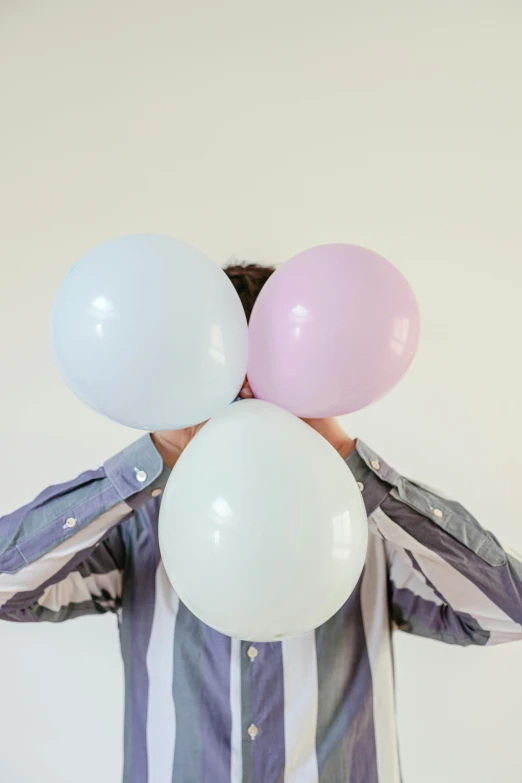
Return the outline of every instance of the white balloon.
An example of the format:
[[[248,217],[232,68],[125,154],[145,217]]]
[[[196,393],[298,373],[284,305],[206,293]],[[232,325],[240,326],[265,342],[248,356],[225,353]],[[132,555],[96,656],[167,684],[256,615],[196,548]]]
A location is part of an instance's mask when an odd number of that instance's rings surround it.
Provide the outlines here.
[[[246,400],[234,404],[206,424],[182,454],[167,483],[160,512],[159,529],[160,549],[167,575],[181,600],[204,623],[229,636],[260,643],[298,635],[322,625],[342,606],[356,586],[364,566],[368,533],[366,510],[355,480],[342,458],[319,434],[288,412],[260,400]]]
[[[223,270],[197,250],[170,237],[144,234],[127,236],[104,243],[83,257],[72,269],[60,285],[52,307],[50,333],[55,360],[66,382],[81,399],[97,411],[125,425],[146,430],[176,429],[197,424],[211,417],[235,398],[245,378],[248,348],[247,322],[239,297]]]

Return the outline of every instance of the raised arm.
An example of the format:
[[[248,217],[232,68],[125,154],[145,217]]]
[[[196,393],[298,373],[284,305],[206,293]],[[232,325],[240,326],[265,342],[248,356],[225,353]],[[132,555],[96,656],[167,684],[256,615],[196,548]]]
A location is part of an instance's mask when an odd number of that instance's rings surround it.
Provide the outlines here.
[[[393,620],[400,629],[423,636],[461,645],[477,644],[484,645],[522,639],[522,562],[519,556],[504,549],[493,535],[485,530],[463,506],[401,476],[362,443],[358,441],[357,448],[347,459],[347,463],[361,485],[369,517],[386,543],[389,572],[389,592]]]
[[[121,593],[121,577],[125,562],[125,538],[121,523],[129,519],[140,506],[159,497],[165,485],[169,472],[151,437],[146,435],[95,470],[85,472],[72,481],[48,488],[31,503],[0,519],[0,619],[15,621],[60,621],[84,614],[118,610]]]

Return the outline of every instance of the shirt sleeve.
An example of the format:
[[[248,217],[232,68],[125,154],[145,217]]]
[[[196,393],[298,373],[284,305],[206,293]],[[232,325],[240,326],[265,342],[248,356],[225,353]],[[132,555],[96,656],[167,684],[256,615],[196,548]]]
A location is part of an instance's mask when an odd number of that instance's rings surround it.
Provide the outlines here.
[[[492,533],[486,531],[465,507],[424,485],[409,480],[400,475],[362,443],[358,442],[356,451],[348,457],[347,463],[362,490],[372,530],[384,540],[388,563],[389,595],[392,620],[399,629],[422,636],[462,645],[486,645],[522,639],[522,557],[502,547]]]
[[[81,615],[117,610],[120,604],[122,575],[125,564],[125,547],[121,524],[132,517],[137,509],[158,497],[164,488],[170,472],[152,443],[150,436],[146,435],[96,469],[85,472],[72,481],[48,488],[31,503],[0,519],[0,618],[15,621],[64,620]]]

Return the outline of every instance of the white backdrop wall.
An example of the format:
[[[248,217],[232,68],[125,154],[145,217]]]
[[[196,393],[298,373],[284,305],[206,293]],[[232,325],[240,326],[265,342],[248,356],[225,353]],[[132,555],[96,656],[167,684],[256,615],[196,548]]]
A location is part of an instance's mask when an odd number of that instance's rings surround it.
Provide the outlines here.
[[[48,309],[59,280],[85,250],[111,237],[134,231],[167,233],[197,245],[221,264],[232,257],[276,263],[315,243],[345,241],[371,246],[397,264],[418,291],[424,326],[420,355],[407,379],[384,402],[342,421],[348,431],[363,438],[399,469],[454,494],[504,541],[522,550],[520,502],[521,397],[520,340],[522,158],[522,6],[512,0],[362,1],[358,0],[221,0],[140,0],[3,0],[0,6],[0,202],[1,512],[14,509],[46,486],[105,459],[136,435],[93,414],[66,389],[53,365],[47,339]],[[122,678],[115,621],[106,617],[79,620],[57,627],[0,625],[0,781],[18,783],[115,783],[121,768]],[[401,748],[406,783],[514,783],[522,778],[520,754],[522,645],[491,649],[458,649],[404,636],[396,640]]]

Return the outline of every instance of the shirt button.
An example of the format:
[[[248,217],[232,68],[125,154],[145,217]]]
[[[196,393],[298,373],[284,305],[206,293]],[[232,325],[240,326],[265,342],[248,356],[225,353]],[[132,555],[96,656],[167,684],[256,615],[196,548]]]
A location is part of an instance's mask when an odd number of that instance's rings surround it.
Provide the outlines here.
[[[375,459],[371,461],[370,464],[373,469],[377,471],[380,470],[381,465],[380,464],[379,460]]]
[[[152,497],[157,497],[161,495],[162,494],[162,490],[159,488],[157,488],[153,490],[152,491],[151,493]]]
[[[145,471],[141,470],[136,470],[136,480],[140,483],[144,483],[147,479],[147,474]]]
[[[77,523],[77,519],[71,517],[66,520],[63,526],[65,528],[71,529],[75,527]]]
[[[442,518],[443,517],[443,513],[441,509],[437,508],[436,507],[433,511],[434,516],[438,518]]]
[[[357,486],[360,491],[362,492],[364,489],[364,484],[361,482],[357,482]]]
[[[258,657],[259,653],[258,649],[254,646],[250,646],[247,651],[247,655],[250,660],[253,661]]]
[[[250,738],[253,740],[259,735],[259,730],[257,726],[253,724],[251,724],[248,729],[247,732]]]

